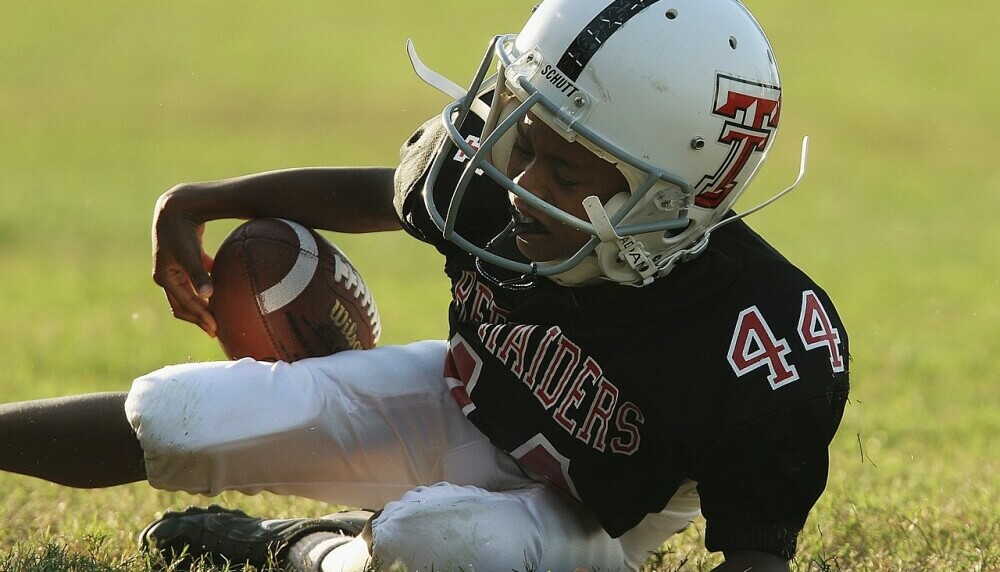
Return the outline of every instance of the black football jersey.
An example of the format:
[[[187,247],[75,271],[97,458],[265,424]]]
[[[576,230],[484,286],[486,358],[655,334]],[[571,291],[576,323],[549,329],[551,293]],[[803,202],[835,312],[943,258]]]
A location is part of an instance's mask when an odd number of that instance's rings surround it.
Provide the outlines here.
[[[739,220],[717,230],[702,256],[679,265],[668,275],[641,289],[610,283],[568,288],[542,278],[531,285],[505,283],[509,273],[485,264],[444,238],[428,216],[422,192],[424,179],[445,133],[438,119],[429,121],[404,145],[396,178],[396,206],[405,229],[442,252],[453,295],[450,311],[450,350],[444,373],[461,410],[493,443],[514,456],[528,473],[551,482],[592,509],[608,533],[616,537],[638,524],[647,513],[660,512],[685,478],[697,481],[707,528],[708,550],[756,549],[791,557],[808,512],[824,489],[828,470],[828,445],[838,427],[848,392],[848,334],[826,293]],[[457,230],[475,243],[487,244],[510,222],[506,192],[482,175],[467,192]],[[444,212],[466,157],[450,145],[434,199]]]

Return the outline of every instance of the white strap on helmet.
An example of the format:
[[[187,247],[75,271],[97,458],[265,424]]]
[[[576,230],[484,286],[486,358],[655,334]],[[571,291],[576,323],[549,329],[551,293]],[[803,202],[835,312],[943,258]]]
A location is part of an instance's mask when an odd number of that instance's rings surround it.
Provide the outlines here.
[[[630,236],[620,237],[616,233],[605,209],[598,197],[589,195],[582,203],[590,221],[594,226],[596,235],[604,243],[616,243],[620,251],[619,259],[623,259],[639,276],[636,286],[645,286],[652,282],[658,269],[652,257],[643,247],[641,243]]]

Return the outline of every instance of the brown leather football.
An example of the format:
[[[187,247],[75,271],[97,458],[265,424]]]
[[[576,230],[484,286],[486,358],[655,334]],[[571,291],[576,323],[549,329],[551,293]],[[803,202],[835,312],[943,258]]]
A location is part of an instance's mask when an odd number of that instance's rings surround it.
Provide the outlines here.
[[[212,270],[214,293],[210,298],[210,309],[218,323],[218,339],[230,359],[249,357],[263,361],[294,361],[305,358],[323,356],[346,350],[369,349],[375,346],[380,333],[380,320],[375,302],[357,270],[337,247],[318,233],[297,223],[278,218],[260,218],[245,222],[230,233],[219,247]]]

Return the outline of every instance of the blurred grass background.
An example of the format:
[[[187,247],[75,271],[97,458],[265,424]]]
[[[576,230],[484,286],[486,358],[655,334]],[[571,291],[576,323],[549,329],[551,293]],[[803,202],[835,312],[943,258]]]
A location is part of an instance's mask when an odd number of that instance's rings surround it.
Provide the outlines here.
[[[446,100],[413,76],[403,48],[410,36],[427,64],[466,84],[493,33],[518,30],[534,1],[490,3],[451,0],[340,2],[181,2],[0,2],[0,251],[0,400],[13,401],[88,391],[127,389],[133,377],[164,364],[223,357],[217,345],[189,325],[173,320],[150,277],[149,219],[155,197],[174,184],[298,165],[394,165],[399,145],[424,118],[441,110]],[[1000,54],[992,42],[1000,11],[995,3],[932,4],[928,0],[826,3],[779,1],[748,3],[770,36],[785,80],[782,132],[767,165],[741,204],[745,208],[765,199],[793,179],[801,136],[813,139],[809,171],[801,189],[751,218],[749,222],[830,291],[850,330],[853,353],[853,399],[833,448],[830,486],[806,527],[796,568],[802,570],[1000,570],[1000,364],[999,229],[994,219],[1000,212],[1000,154],[997,149]],[[26,554],[50,541],[84,553],[101,546],[99,560],[113,565],[133,551],[132,537],[157,511],[208,501],[137,485],[96,492],[77,491],[18,476],[0,475],[0,548]],[[444,336],[448,294],[437,253],[400,233],[331,237],[350,254],[374,292],[384,319],[384,344]],[[702,554],[699,527],[667,545],[658,566],[666,570],[706,570],[718,559]],[[274,515],[324,514],[329,508],[297,498],[225,496],[223,502]],[[210,225],[208,242],[216,245],[233,224]]]

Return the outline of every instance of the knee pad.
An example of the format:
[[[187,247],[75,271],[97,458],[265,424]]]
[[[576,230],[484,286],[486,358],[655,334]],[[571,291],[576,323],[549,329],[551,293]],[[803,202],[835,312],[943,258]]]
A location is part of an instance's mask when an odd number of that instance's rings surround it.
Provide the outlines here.
[[[486,491],[475,487],[441,483],[428,487],[420,487],[407,493],[397,501],[387,504],[381,514],[372,521],[372,545],[373,559],[385,566],[400,564],[411,572],[437,570],[515,570],[534,569],[542,559],[543,539],[535,521],[522,502],[511,495]]]

